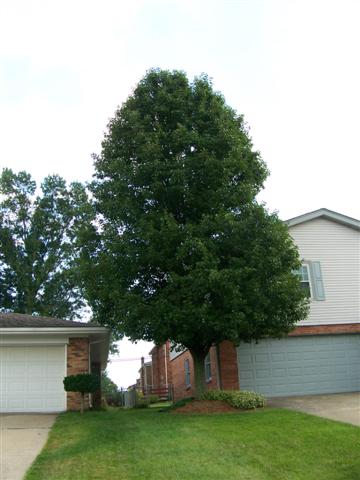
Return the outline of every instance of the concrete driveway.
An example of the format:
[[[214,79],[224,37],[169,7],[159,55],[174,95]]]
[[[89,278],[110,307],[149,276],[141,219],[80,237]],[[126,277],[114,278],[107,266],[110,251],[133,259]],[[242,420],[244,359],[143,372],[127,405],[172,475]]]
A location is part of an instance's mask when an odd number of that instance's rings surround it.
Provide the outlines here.
[[[47,439],[49,431],[56,418],[56,414],[0,414],[0,480],[21,480],[27,470],[43,447]]]
[[[360,392],[354,393],[333,394],[321,395],[298,396],[273,398],[269,399],[268,406],[284,408],[301,411],[322,417],[355,425],[360,427]]]

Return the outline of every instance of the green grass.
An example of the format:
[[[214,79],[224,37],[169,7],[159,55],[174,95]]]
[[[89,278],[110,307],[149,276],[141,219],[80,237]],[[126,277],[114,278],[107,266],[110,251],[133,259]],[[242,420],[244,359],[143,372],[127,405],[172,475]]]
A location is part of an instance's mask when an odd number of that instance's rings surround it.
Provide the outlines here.
[[[149,405],[149,408],[167,408],[171,406],[172,404],[172,402],[168,401],[160,401]]]
[[[185,415],[159,412],[155,409],[135,410],[113,409],[105,412],[88,412],[82,417],[75,413],[67,413],[59,416],[50,434],[47,444],[27,474],[26,480],[81,480],[102,479],[131,480],[135,479],[158,480],[222,480],[360,480],[360,430],[356,427],[292,411],[266,409],[262,411],[209,415]]]

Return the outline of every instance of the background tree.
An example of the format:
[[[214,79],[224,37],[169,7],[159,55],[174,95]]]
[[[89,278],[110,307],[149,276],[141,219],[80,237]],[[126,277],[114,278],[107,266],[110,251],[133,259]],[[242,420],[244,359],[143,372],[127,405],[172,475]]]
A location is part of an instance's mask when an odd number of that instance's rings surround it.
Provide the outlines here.
[[[102,395],[105,400],[107,405],[116,406],[123,406],[123,394],[116,384],[111,380],[107,374],[107,372],[103,372],[101,378],[101,385]]]
[[[110,396],[116,394],[119,390],[117,385],[110,379],[106,371],[102,373],[101,380],[102,392],[104,396]]]
[[[270,213],[255,199],[269,173],[258,152],[254,151],[243,118],[226,104],[222,95],[214,91],[210,80],[202,75],[191,83],[183,72],[151,70],[141,81],[110,122],[102,146],[101,154],[95,157],[95,178],[93,189],[101,228],[98,234],[92,231],[83,253],[83,267],[87,282],[87,294],[97,319],[133,339],[153,340],[158,344],[168,339],[189,349],[195,364],[196,396],[200,396],[204,388],[204,359],[210,347],[224,340],[236,342],[255,340],[268,336],[280,336],[290,331],[298,321],[306,316],[307,303],[298,281],[290,271],[300,266],[298,254],[285,226],[274,213]]]
[[[36,195],[36,184],[26,172],[15,173],[9,169],[3,169],[0,178],[0,307],[3,311],[15,311],[21,313],[45,315],[71,319],[79,315],[84,305],[82,289],[77,263],[79,252],[78,240],[80,233],[93,218],[93,209],[89,202],[85,187],[79,183],[73,183],[67,187],[65,180],[56,175],[46,177],[41,185],[41,195]]]

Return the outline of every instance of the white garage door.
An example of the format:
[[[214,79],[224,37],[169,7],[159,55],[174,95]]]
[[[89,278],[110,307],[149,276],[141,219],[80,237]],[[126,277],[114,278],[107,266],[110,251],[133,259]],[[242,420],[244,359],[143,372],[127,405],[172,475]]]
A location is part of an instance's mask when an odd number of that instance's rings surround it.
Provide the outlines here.
[[[63,386],[63,379],[65,375],[65,345],[57,346],[10,346],[0,346],[0,412],[56,412],[65,410],[65,394]]]
[[[241,344],[237,349],[240,390],[252,390],[270,396],[300,395],[360,391],[360,335],[320,335],[304,337],[290,337],[279,340],[271,339],[249,344]]]

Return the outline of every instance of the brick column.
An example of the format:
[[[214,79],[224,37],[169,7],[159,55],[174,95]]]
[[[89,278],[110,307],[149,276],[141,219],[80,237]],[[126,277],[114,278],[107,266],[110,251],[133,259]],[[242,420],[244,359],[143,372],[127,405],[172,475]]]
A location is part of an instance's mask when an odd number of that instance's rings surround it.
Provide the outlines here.
[[[239,383],[237,361],[237,354],[235,345],[229,341],[223,341],[219,346],[219,360],[220,366],[221,388],[224,390],[239,390]]]
[[[67,348],[67,375],[74,375],[82,373],[89,373],[89,342],[88,338],[70,338]],[[76,392],[67,392],[67,410],[80,410],[81,400],[81,394]],[[88,408],[89,404],[88,396],[86,394],[85,399],[85,408]]]

